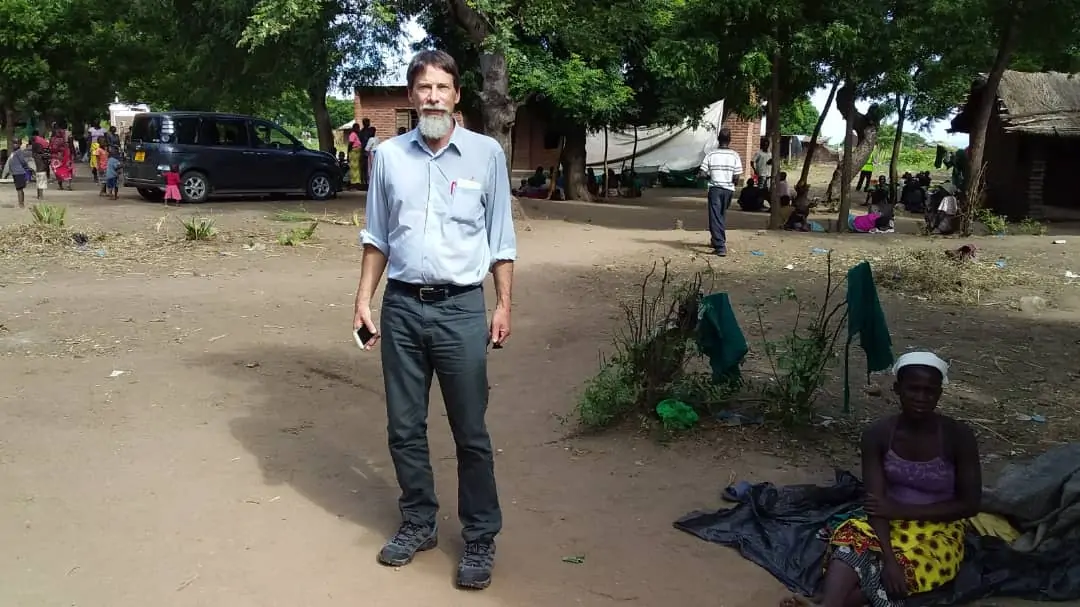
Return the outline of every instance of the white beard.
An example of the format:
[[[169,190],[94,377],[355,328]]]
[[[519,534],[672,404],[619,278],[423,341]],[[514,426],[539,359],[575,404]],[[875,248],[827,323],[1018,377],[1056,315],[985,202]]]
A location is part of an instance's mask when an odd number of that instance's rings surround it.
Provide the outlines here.
[[[425,139],[436,140],[440,140],[449,134],[454,125],[454,118],[447,112],[439,114],[427,114],[423,113],[419,116],[418,125],[419,132]]]

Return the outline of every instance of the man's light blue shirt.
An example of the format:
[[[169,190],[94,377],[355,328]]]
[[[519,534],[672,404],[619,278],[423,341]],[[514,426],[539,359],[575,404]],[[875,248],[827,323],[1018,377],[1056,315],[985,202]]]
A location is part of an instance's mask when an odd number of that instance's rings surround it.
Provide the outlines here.
[[[366,209],[366,227],[361,233],[361,243],[379,248],[388,258],[387,278],[420,285],[452,285],[467,286],[481,284],[494,262],[515,261],[516,241],[512,218],[509,179],[504,152],[495,140],[456,125],[447,146],[433,153],[417,129],[383,142],[375,152]]]

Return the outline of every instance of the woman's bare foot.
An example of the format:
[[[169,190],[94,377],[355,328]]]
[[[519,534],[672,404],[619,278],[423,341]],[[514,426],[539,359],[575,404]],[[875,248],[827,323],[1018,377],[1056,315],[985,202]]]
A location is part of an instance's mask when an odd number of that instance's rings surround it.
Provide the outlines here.
[[[810,607],[814,604],[808,599],[800,595],[792,595],[787,597],[780,602],[780,607]]]

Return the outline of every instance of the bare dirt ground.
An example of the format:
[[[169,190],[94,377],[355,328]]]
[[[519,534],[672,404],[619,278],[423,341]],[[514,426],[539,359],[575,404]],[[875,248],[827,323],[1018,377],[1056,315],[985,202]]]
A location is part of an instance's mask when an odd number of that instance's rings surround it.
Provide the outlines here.
[[[573,429],[563,423],[620,318],[619,304],[652,261],[667,257],[682,271],[705,268],[702,193],[615,204],[529,202],[530,229],[521,229],[512,341],[491,358],[492,403],[489,417],[506,520],[494,585],[481,595],[454,591],[451,578],[459,551],[453,447],[435,390],[431,415],[432,454],[445,509],[440,548],[402,570],[380,568],[373,555],[397,523],[395,480],[386,449],[379,355],[357,351],[348,332],[359,263],[355,227],[320,224],[314,240],[296,248],[277,245],[276,233],[296,226],[273,221],[275,209],[297,209],[298,201],[225,201],[168,211],[125,190],[120,201],[101,200],[86,182],[75,193],[48,191],[48,202],[67,205],[71,229],[105,237],[79,250],[21,243],[19,252],[0,249],[0,533],[0,606],[223,605],[401,605],[549,607],[571,605],[773,605],[787,593],[769,574],[730,551],[673,530],[671,522],[692,509],[717,507],[719,491],[734,478],[782,483],[828,480],[832,464],[854,465],[854,447],[844,433],[833,442],[761,429],[707,430],[665,446],[632,430],[566,439]],[[976,238],[983,255],[1046,280],[1010,285],[965,308],[882,291],[896,348],[931,347],[953,361],[955,380],[942,407],[976,424],[989,465],[1078,437],[1077,369],[1068,359],[1080,341],[1080,297],[1063,272],[1080,269],[1075,236]],[[765,217],[732,213],[731,257],[714,263],[716,286],[733,294],[753,348],[752,306],[790,286],[809,293],[822,287],[823,246],[848,257],[885,255],[894,247],[956,248],[960,242],[897,235],[843,237],[759,232]],[[851,429],[890,406],[886,390],[865,389],[857,376]],[[212,214],[222,234],[210,243],[184,243],[177,216]],[[308,212],[348,218],[363,205],[361,195],[345,194],[330,204],[303,203]],[[28,213],[11,207],[15,193],[0,185],[0,227],[28,223]],[[1020,295],[1045,296],[1050,307],[1035,314],[1014,309]],[[821,407],[837,409],[839,383],[833,381]],[[1045,423],[1017,420],[1017,414],[1046,416]],[[778,311],[768,324],[786,322]]]

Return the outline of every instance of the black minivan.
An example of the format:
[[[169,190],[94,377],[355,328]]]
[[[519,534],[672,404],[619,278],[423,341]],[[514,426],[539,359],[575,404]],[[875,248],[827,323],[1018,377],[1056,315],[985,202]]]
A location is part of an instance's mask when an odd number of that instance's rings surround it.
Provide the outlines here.
[[[222,113],[177,111],[141,113],[134,117],[126,150],[124,186],[136,188],[146,200],[162,201],[164,192],[164,173],[176,164],[181,175],[180,191],[185,202],[203,202],[213,195],[303,194],[315,200],[325,200],[335,195],[341,182],[340,168],[332,154],[308,149],[288,132],[273,122],[249,116]]]

